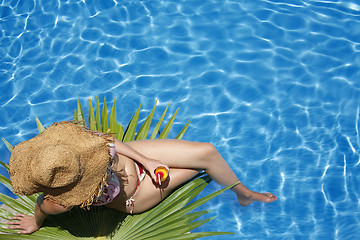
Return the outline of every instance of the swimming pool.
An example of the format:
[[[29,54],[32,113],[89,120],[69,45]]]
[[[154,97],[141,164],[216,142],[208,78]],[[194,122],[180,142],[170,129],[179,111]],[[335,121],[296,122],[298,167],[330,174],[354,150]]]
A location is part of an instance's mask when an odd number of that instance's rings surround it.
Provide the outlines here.
[[[0,12],[0,107],[0,135],[14,145],[36,135],[35,115],[48,127],[52,122],[71,119],[78,95],[85,104],[88,97],[107,97],[108,101],[117,98],[120,123],[126,123],[141,101],[145,112],[149,112],[157,97],[162,110],[171,99],[170,111],[180,108],[175,127],[184,125],[189,118],[193,120],[184,139],[212,142],[233,168],[244,184],[256,191],[270,191],[279,196],[279,201],[268,205],[255,203],[247,207],[239,207],[233,194],[228,191],[203,207],[212,209],[217,218],[198,230],[236,231],[236,239],[356,239],[359,234],[360,141],[359,137],[360,49],[360,4],[355,1],[299,1],[295,0],[231,1],[212,0],[208,1],[123,1],[101,0],[96,1],[56,0],[36,1],[2,0]],[[0,149],[1,159],[7,162],[10,154],[2,143]],[[220,187],[213,183],[204,192],[209,193]],[[233,235],[221,239],[234,239]]]

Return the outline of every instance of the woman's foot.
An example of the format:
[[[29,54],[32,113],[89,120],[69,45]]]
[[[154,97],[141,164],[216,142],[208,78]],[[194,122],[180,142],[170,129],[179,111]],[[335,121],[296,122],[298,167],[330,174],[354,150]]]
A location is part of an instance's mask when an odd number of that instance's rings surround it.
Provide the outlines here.
[[[271,193],[265,192],[266,193],[250,192],[252,193],[247,196],[241,195],[240,197],[238,194],[238,200],[241,206],[246,206],[250,204],[255,201],[258,201],[268,203],[272,202],[278,199],[277,198],[277,197]]]

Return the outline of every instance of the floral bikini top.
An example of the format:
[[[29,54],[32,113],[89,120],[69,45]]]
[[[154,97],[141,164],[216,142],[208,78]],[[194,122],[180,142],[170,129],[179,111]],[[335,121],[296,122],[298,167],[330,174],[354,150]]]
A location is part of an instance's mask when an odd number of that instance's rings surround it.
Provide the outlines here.
[[[110,167],[107,171],[107,186],[104,187],[102,194],[98,197],[95,198],[92,204],[92,205],[99,206],[104,205],[112,201],[117,197],[120,192],[120,184],[118,179],[115,174]]]
[[[95,198],[92,204],[92,205],[99,206],[104,205],[112,201],[117,197],[120,192],[120,185],[119,181],[117,177],[111,168],[110,167],[107,171],[107,177],[106,181],[108,185],[104,187],[102,194],[98,197]],[[110,153],[113,158],[114,158],[115,154],[115,145],[112,143],[108,143],[110,149]]]

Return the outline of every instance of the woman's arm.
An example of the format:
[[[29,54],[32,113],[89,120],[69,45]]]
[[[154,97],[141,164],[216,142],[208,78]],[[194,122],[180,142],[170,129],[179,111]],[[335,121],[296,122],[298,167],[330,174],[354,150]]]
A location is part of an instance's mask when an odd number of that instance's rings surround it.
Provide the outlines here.
[[[44,195],[42,193],[38,198],[35,207],[35,214],[30,216],[22,214],[17,214],[9,219],[13,221],[7,222],[9,229],[17,229],[21,230],[17,233],[24,234],[30,234],[38,230],[41,226],[48,215],[49,214],[59,214],[67,211],[71,208],[65,208],[57,204],[49,199],[44,199]]]
[[[168,166],[163,164],[157,160],[155,160],[148,158],[132,148],[125,143],[122,142],[116,139],[115,140],[115,149],[117,153],[125,156],[128,157],[144,166],[156,183],[157,179],[154,173],[155,169],[160,166],[163,166],[169,170]]]

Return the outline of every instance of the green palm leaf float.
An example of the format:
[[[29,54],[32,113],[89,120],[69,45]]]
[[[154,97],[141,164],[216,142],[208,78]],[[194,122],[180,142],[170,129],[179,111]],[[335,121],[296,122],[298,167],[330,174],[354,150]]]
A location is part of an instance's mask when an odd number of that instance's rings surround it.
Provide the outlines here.
[[[142,125],[137,135],[135,140],[145,140],[147,137],[151,124],[152,120],[156,107],[158,100],[156,100],[155,104],[151,112]]]
[[[194,200],[197,196],[208,184],[212,180],[205,174],[199,174],[199,176],[180,187],[157,206],[150,210],[141,214],[129,215],[103,206],[91,207],[89,211],[75,207],[69,212],[57,215],[48,216],[42,228],[38,231],[30,235],[16,235],[17,230],[6,229],[6,224],[0,222],[0,239],[65,239],[116,239],[127,240],[150,239],[196,239],[213,235],[233,234],[228,232],[190,232],[194,229],[213,219],[215,217],[203,218],[210,210],[194,211],[196,208],[234,186],[235,184],[222,189],[200,199]],[[151,112],[145,120],[136,134],[140,114],[141,104],[134,114],[125,131],[123,126],[116,119],[116,100],[114,100],[109,119],[107,113],[106,99],[104,99],[101,115],[99,99],[96,97],[96,111],[95,115],[91,99],[89,99],[89,110],[88,125],[90,130],[98,130],[108,131],[122,141],[128,141],[159,138],[167,138],[178,111],[177,109],[164,128],[160,131],[164,119],[169,106],[168,104],[152,134],[148,136],[157,103],[157,99]],[[5,222],[15,213],[34,214],[34,209],[39,193],[29,196],[20,196],[16,199],[0,193],[0,200],[6,208],[0,208],[0,218]],[[74,122],[86,127],[84,115],[81,104],[78,97],[77,106],[74,116]],[[10,180],[4,176],[0,175],[0,182],[11,191],[12,187]],[[181,139],[190,124],[189,120],[175,139]],[[40,133],[45,130],[39,119],[35,118]],[[13,147],[3,138],[4,142],[9,150]],[[7,165],[0,161],[1,165],[8,170]],[[201,216],[203,219],[197,220]]]
[[[104,100],[102,110],[102,132],[107,133],[108,129],[108,122],[107,107],[106,98],[104,98]]]
[[[101,121],[100,106],[99,98],[97,96],[96,99],[96,123],[95,121],[97,131],[101,131]],[[90,125],[94,123],[90,122],[89,122]]]
[[[44,127],[38,118],[36,116],[36,121],[39,133],[41,133],[46,129]]]
[[[94,131],[98,130],[97,129],[96,123],[95,120],[95,116],[92,103],[91,98],[89,98],[89,114],[88,121],[89,125],[88,129]],[[90,124],[91,123],[93,124]]]
[[[157,134],[158,134],[160,128],[167,112],[170,102],[169,102],[159,121],[156,126],[153,132],[150,137],[150,139],[155,139]]]

